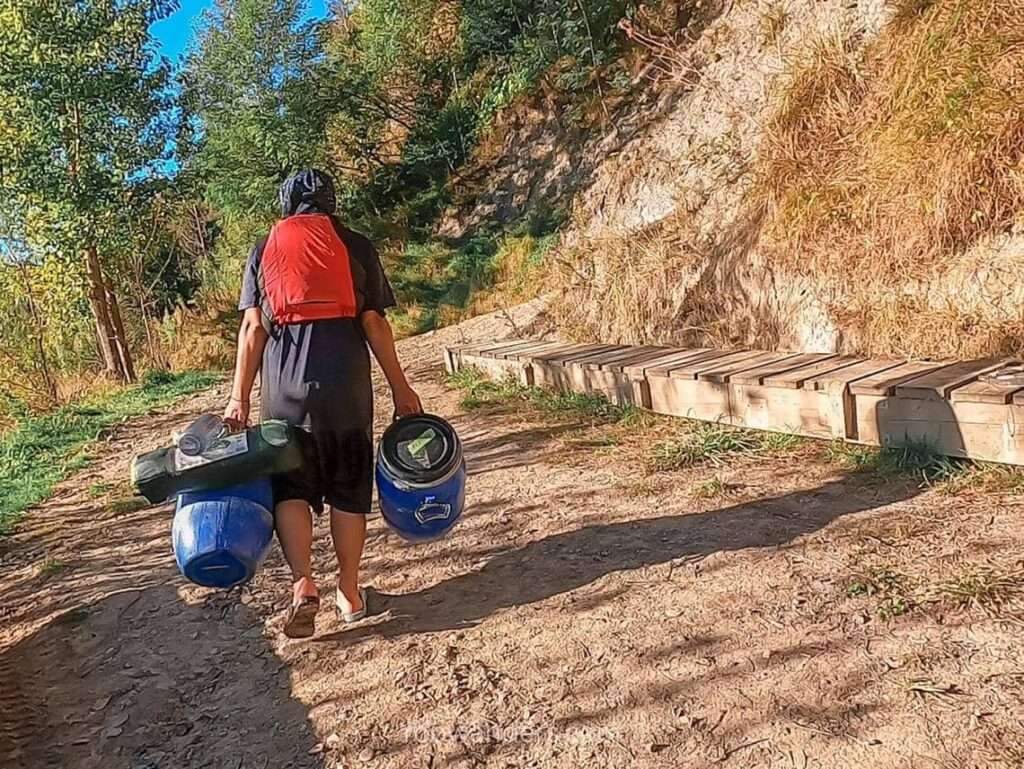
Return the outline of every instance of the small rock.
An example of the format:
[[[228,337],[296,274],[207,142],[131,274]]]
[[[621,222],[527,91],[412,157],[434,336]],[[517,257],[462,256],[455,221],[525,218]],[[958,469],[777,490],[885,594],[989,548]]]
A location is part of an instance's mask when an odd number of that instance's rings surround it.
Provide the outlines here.
[[[110,722],[110,727],[120,727],[124,725],[129,719],[129,713],[121,713],[113,718]]]
[[[325,741],[325,747],[329,750],[334,750],[341,744],[341,737],[337,733],[333,733],[327,737]]]
[[[108,706],[111,700],[111,696],[107,696],[99,699],[95,701],[91,709],[95,711],[104,710]]]
[[[358,755],[358,760],[363,763],[368,763],[374,759],[375,755],[375,751],[369,747],[365,747]]]
[[[318,755],[323,753],[325,748],[324,743],[320,742],[313,746],[308,752],[309,755]]]

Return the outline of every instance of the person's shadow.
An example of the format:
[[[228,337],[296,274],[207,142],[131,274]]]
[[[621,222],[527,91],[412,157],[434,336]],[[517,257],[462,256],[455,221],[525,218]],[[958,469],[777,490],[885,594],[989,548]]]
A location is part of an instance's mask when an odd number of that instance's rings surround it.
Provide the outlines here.
[[[712,553],[781,546],[825,526],[841,516],[873,509],[915,495],[915,484],[893,483],[874,488],[857,478],[843,478],[811,490],[747,502],[708,512],[673,515],[601,525],[588,525],[515,548],[497,552],[481,570],[463,574],[412,594],[396,595],[374,594],[378,609],[391,617],[387,621],[319,637],[320,642],[341,641],[349,643],[376,636],[391,638],[410,634],[457,629],[472,626],[500,609],[530,604],[573,591],[610,573],[666,564],[683,565],[703,558]],[[543,515],[543,510],[531,510],[530,515]]]
[[[883,482],[865,483],[866,470],[854,470],[817,488],[753,500],[712,511],[632,520],[607,524],[591,524],[518,547],[494,551],[483,569],[456,576],[418,592],[395,595],[374,593],[375,611],[384,615],[377,623],[321,636],[317,641],[355,643],[370,637],[393,637],[469,627],[504,608],[527,605],[576,590],[612,572],[635,570],[661,564],[686,564],[714,553],[784,546],[797,538],[822,529],[840,517],[878,508],[916,496],[926,484],[922,473],[909,472]],[[906,411],[906,404],[891,396],[899,380],[882,377],[880,398],[872,402],[870,414],[860,414],[861,429],[870,423],[885,447],[898,453],[900,444],[908,441],[919,444],[929,434],[928,423],[893,419]],[[963,449],[959,426],[948,401],[937,398],[927,405],[928,418],[942,422],[942,446]],[[535,499],[506,511],[510,517],[544,515],[544,505]],[[486,450],[475,456],[471,445],[467,454],[471,473],[476,461],[486,465],[491,458]],[[600,495],[578,501],[581,507],[600,513]]]

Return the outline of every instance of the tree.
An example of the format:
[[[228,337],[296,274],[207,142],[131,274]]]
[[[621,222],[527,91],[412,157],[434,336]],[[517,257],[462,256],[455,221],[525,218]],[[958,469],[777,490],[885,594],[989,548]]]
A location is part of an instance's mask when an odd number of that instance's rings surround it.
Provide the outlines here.
[[[68,264],[81,261],[100,351],[107,374],[126,382],[135,379],[134,365],[115,288],[106,264],[112,257],[106,245],[125,216],[121,207],[131,189],[160,174],[171,152],[170,138],[172,97],[168,66],[153,54],[149,25],[177,9],[177,0],[93,0],[84,3],[61,0],[0,0],[0,178],[9,206],[19,218],[30,249],[39,254],[53,254]]]
[[[184,75],[186,102],[195,119],[195,148],[188,167],[204,179],[208,199],[221,214],[269,218],[274,213],[278,185],[298,166],[316,164],[324,158],[326,107],[316,70],[322,57],[320,23],[306,19],[309,4],[304,0],[216,0],[214,7],[204,13],[197,40],[188,57]]]

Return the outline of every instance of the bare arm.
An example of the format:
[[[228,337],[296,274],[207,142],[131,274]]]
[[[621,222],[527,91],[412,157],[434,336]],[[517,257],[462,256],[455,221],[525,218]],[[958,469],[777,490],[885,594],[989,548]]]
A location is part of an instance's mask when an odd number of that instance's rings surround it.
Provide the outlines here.
[[[261,310],[257,307],[245,310],[239,330],[235,370],[230,400],[224,414],[225,421],[234,428],[245,427],[248,423],[250,404],[250,397],[256,375],[260,369],[268,335],[262,324]]]
[[[392,328],[385,316],[378,312],[372,310],[361,313],[360,320],[365,336],[374,355],[383,371],[392,391],[396,415],[401,416],[422,412],[423,408],[418,396],[409,383],[398,357]]]

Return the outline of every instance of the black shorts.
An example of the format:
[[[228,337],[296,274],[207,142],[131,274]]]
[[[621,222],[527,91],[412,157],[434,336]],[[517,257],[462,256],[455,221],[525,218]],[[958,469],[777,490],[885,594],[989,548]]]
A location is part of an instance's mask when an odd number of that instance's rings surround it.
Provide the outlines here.
[[[372,439],[368,430],[337,431],[333,430],[296,429],[296,437],[304,459],[303,466],[295,471],[272,478],[275,504],[291,500],[304,500],[319,514],[326,505],[345,512],[368,514],[371,508],[373,480],[373,462]]]

